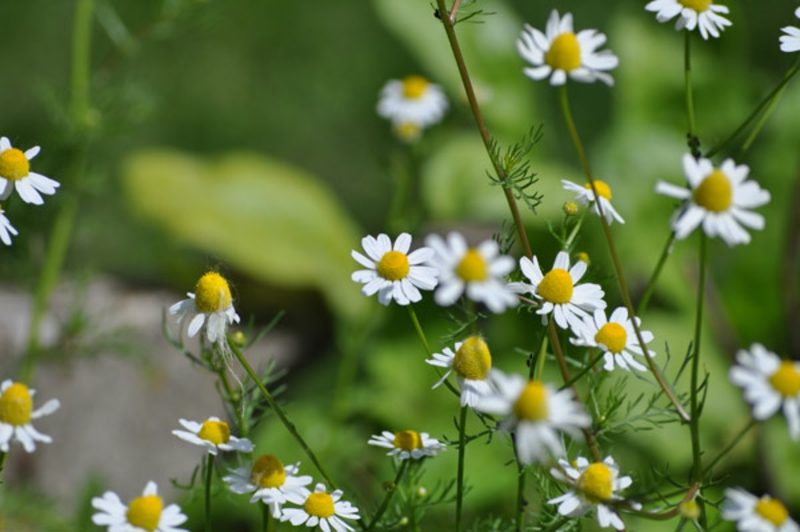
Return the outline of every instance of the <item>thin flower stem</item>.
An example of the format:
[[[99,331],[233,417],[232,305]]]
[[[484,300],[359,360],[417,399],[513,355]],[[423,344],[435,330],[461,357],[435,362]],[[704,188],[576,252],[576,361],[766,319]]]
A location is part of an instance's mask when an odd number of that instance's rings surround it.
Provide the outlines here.
[[[691,415],[690,428],[693,460],[691,478],[695,482],[702,483],[704,476],[701,460],[700,423],[699,382],[699,365],[705,285],[706,267],[706,234],[700,230],[699,240],[699,273],[697,294],[695,327],[692,345],[692,357],[690,395],[690,401]],[[704,505],[701,500],[699,504],[701,509],[700,522],[706,529]]]
[[[695,118],[693,98],[691,67],[691,31],[684,31],[685,38],[684,45],[684,62],[685,84],[685,98],[687,119],[688,135],[688,139],[693,152],[695,151],[695,147],[693,143],[696,133]]]
[[[461,4],[463,0],[454,0],[451,8],[449,12],[449,19],[451,24],[455,24],[457,18],[457,14]]]
[[[392,485],[386,492],[384,498],[370,523],[366,528],[366,530],[372,530],[377,524],[387,509],[395,492],[396,492],[399,485],[407,469],[410,459],[402,461]]]
[[[0,482],[2,482],[2,474],[4,470],[6,459],[7,461],[8,454],[9,453],[0,451]]]
[[[565,241],[563,246],[563,250],[566,251],[570,250],[578,234],[586,216],[586,214],[591,207],[591,205],[584,209],[575,225],[572,230],[570,234]]]
[[[262,532],[272,532],[273,528],[273,521],[270,506],[266,504],[262,504]]]
[[[629,291],[608,222],[605,217],[604,209],[601,202],[596,202],[602,229],[608,245],[610,255],[618,284],[619,290],[633,326],[636,337],[643,351],[646,351],[646,344],[643,340],[641,331],[631,299]],[[572,117],[566,84],[560,90],[562,111],[572,140],[584,171],[595,197],[600,197],[596,188],[589,161]],[[650,356],[645,356],[644,358],[651,372],[662,390],[673,405],[684,422],[688,422],[690,418],[673,391],[665,380],[658,367]]]
[[[717,455],[703,470],[703,477],[707,476],[716,465],[739,443],[750,430],[759,423],[756,419],[752,418],[736,435],[728,445],[721,451]]]
[[[454,28],[454,21],[448,16],[444,16],[448,11],[444,0],[436,0],[441,20],[447,36],[458,69],[471,111],[488,155],[499,180],[504,183],[507,179],[507,175],[502,164],[495,156],[491,148],[492,138],[485,123],[467,68]],[[532,257],[533,253],[515,198],[510,188],[503,186],[503,190],[517,230],[519,240],[525,256]]]
[[[277,403],[272,395],[267,389],[249,363],[236,345],[229,340],[228,344],[232,351],[247,373],[250,378],[259,389],[270,407],[278,417],[287,430],[294,438],[308,457],[312,462],[318,471],[332,489],[336,489],[336,485],[326,471],[314,453],[299,433],[296,427],[288,418],[284,411]]]
[[[513,444],[518,471],[517,472],[518,476],[516,506],[515,531],[518,532],[523,532],[525,525],[525,507],[527,506],[527,502],[525,498],[525,468],[519,459],[516,450],[516,443]]]
[[[637,315],[641,315],[645,310],[654,291],[659,277],[666,262],[671,253],[672,247],[676,238],[675,232],[671,231],[668,239],[645,289],[636,308]]]
[[[604,358],[603,352],[599,352],[595,358],[594,358],[583,368],[568,381],[564,383],[560,389],[562,390],[572,386],[576,383],[594,367],[598,362]]]
[[[204,494],[204,498],[205,532],[212,532],[211,517],[211,488],[213,476],[214,464],[214,456],[210,452],[207,457],[206,466],[205,489]]]
[[[543,380],[544,368],[548,343],[548,339],[547,335],[543,335],[535,366],[531,365],[529,377],[531,379]]]
[[[432,358],[433,352],[420,323],[412,304],[407,305],[409,315],[427,356]],[[449,379],[444,381],[444,384],[455,396],[460,397],[460,392],[450,383]],[[441,379],[443,372],[439,367],[431,366],[436,372]]]
[[[456,487],[457,492],[456,497],[456,507],[455,530],[457,532],[461,530],[464,483],[464,466],[466,443],[466,432],[467,406],[462,406],[460,410],[459,429],[459,438],[458,459]]]
[[[769,102],[766,108],[745,140],[741,145],[740,152],[746,152],[751,146],[759,134],[770,117],[780,99],[785,91],[785,86],[781,88]]]
[[[671,510],[656,513],[640,510],[636,510],[630,507],[626,507],[627,512],[640,517],[651,520],[668,520],[678,515],[681,509],[681,504],[685,503],[693,499],[696,495],[700,487],[699,483],[694,482],[689,488],[682,500],[677,503]],[[625,507],[624,503],[618,506]]]

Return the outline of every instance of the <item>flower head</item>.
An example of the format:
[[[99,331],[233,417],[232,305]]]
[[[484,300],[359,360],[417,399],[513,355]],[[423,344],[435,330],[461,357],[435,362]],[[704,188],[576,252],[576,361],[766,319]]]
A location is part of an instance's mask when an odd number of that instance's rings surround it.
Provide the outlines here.
[[[517,42],[517,49],[523,59],[531,65],[524,69],[525,75],[534,80],[540,80],[549,77],[551,85],[564,85],[568,77],[581,82],[592,82],[599,80],[609,85],[613,85],[613,78],[606,72],[617,67],[619,59],[608,50],[597,51],[606,41],[606,36],[594,29],[581,30],[576,34],[573,29],[572,15],[568,12],[561,18],[557,10],[552,10],[544,33],[526,24]]]
[[[284,508],[280,519],[284,522],[288,521],[294,526],[305,525],[310,528],[318,526],[324,531],[329,531],[332,527],[336,532],[351,531],[355,530],[342,519],[355,520],[359,519],[359,510],[349,502],[340,500],[344,492],[338,490],[328,493],[324,485],[319,482],[313,493],[304,487],[295,492],[287,494],[287,501],[300,506],[299,508]]]
[[[110,491],[105,492],[102,497],[96,497],[92,499],[92,506],[99,511],[91,517],[94,524],[105,527],[111,532],[189,532],[184,529],[176,528],[188,519],[177,504],[171,504],[165,508],[163,500],[157,493],[157,485],[153,482],[148,482],[141,496],[133,499],[127,505],[123,504],[117,494]]]
[[[793,26],[787,26],[781,29],[785,34],[780,36],[780,48],[782,52],[791,53],[800,51],[800,28]],[[795,16],[800,19],[800,7],[795,10]]]
[[[646,11],[655,12],[657,21],[661,23],[667,22],[678,15],[675,28],[679,31],[685,28],[689,31],[698,29],[703,39],[710,37],[718,38],[724,29],[732,24],[729,20],[722,16],[729,13],[728,7],[716,3],[712,0],[653,0],[645,6]]]
[[[737,530],[741,532],[799,532],[800,528],[796,522],[791,518],[787,509],[782,502],[767,495],[759,498],[740,488],[724,490],[726,497],[722,513],[723,519],[736,522]]]
[[[5,245],[10,246],[12,241],[11,239],[11,235],[17,236],[18,234],[17,230],[13,227],[8,219],[4,214],[4,210],[0,206],[0,239]]]
[[[249,502],[254,503],[260,501],[269,506],[275,519],[281,516],[281,509],[287,498],[287,493],[298,492],[313,481],[310,476],[297,476],[299,469],[299,464],[285,466],[275,455],[265,454],[250,464],[230,470],[231,474],[223,477],[232,492],[239,494],[253,493]]]
[[[461,233],[450,232],[446,241],[437,235],[430,235],[425,243],[436,251],[430,263],[439,269],[439,284],[434,297],[438,304],[444,306],[453,305],[464,292],[470,300],[484,303],[492,312],[499,313],[518,303],[518,298],[507,286],[503,278],[514,269],[514,261],[511,257],[499,254],[499,245],[493,240],[487,240],[474,247],[469,247]]]
[[[395,433],[384,431],[379,435],[374,435],[369,439],[368,444],[390,449],[387,456],[397,456],[399,460],[405,460],[412,459],[417,460],[426,457],[431,457],[446,449],[445,445],[434,438],[431,438],[428,433],[409,430],[405,430]]]
[[[412,75],[399,80],[389,80],[382,89],[377,107],[377,111],[380,116],[391,121],[395,132],[402,141],[412,142],[418,139],[423,129],[440,122],[448,106],[447,99],[441,87],[418,75]]]
[[[535,380],[529,381],[518,375],[506,375],[496,369],[491,373],[492,391],[478,400],[475,409],[486,413],[507,416],[500,426],[505,430],[513,430],[518,457],[521,463],[546,462],[552,457],[564,456],[565,452],[559,432],[564,432],[575,438],[581,437],[580,429],[590,427],[591,420],[580,403],[576,401],[571,389],[558,391],[551,385]]]
[[[24,151],[13,147],[7,137],[0,137],[0,201],[8,198],[14,188],[25,203],[40,205],[44,203],[41,194],[52,195],[60,185],[58,182],[40,174],[30,171],[30,162],[40,151],[40,147],[36,146]]]
[[[603,213],[606,220],[610,225],[616,219],[619,223],[624,223],[623,219],[615,209],[611,203],[612,195],[611,187],[604,181],[596,179],[594,181],[595,187],[600,198],[599,203],[601,204]],[[576,193],[576,201],[583,205],[592,205],[592,211],[599,216],[600,214],[600,208],[595,201],[595,194],[591,187],[588,183],[582,186],[567,180],[562,180],[563,188]]]
[[[172,433],[180,439],[205,448],[209,454],[216,455],[220,451],[234,451],[248,453],[253,450],[253,443],[246,438],[238,438],[232,435],[228,424],[216,417],[211,417],[201,423],[180,419],[179,423],[187,430],[173,430]]]
[[[22,444],[26,452],[31,453],[37,448],[35,442],[51,443],[52,439],[36,430],[30,421],[55,412],[60,406],[59,400],[51,399],[39,408],[34,410],[33,398],[35,394],[35,390],[29,388],[24,384],[5,379],[0,386],[0,452],[9,453],[10,443],[15,440]]]
[[[733,383],[743,388],[745,398],[753,407],[753,417],[759,420],[764,420],[770,417],[783,407],[792,439],[800,441],[800,362],[783,360],[757,343],[751,346],[750,350],[740,350],[737,354],[737,365],[731,368],[729,376]]]
[[[189,297],[169,307],[169,314],[177,316],[179,324],[187,316],[192,315],[188,328],[188,337],[193,337],[205,325],[208,342],[224,342],[226,326],[231,323],[238,323],[240,319],[233,306],[230,287],[226,279],[217,272],[210,271],[202,276],[197,282],[194,293],[186,293]]]
[[[661,181],[657,184],[657,192],[686,201],[672,222],[673,229],[678,239],[686,238],[691,232],[701,224],[705,233],[710,237],[720,236],[729,246],[750,242],[750,235],[742,226],[761,230],[764,226],[764,217],[750,210],[770,202],[770,193],[762,188],[754,181],[747,179],[749,168],[745,165],[736,165],[732,159],[725,160],[719,168],[715,168],[709,159],[701,158],[696,160],[689,153],[683,157],[683,165],[689,188],[680,187]]]
[[[358,270],[352,274],[352,280],[363,284],[362,293],[368,297],[377,293],[380,302],[386,306],[393,300],[400,305],[407,305],[421,300],[422,296],[419,289],[432,290],[436,287],[438,273],[437,269],[423,264],[434,256],[434,250],[425,246],[409,253],[412,240],[408,233],[401,233],[393,244],[386,234],[379,234],[376,238],[368,235],[361,240],[366,256],[353,249],[350,256],[367,269]]]
[[[426,360],[427,364],[448,369],[443,376],[432,388],[436,388],[446,380],[452,372],[455,372],[461,390],[460,405],[475,407],[479,398],[487,394],[491,391],[489,376],[492,366],[492,358],[487,343],[479,336],[472,336],[455,344],[455,352],[448,347],[440,353],[434,353],[431,359]]]
[[[604,351],[605,369],[610,372],[616,366],[626,370],[635,369],[641,371],[646,371],[646,367],[635,359],[634,355],[642,357],[644,353],[638,342],[632,322],[625,307],[617,307],[607,319],[605,310],[596,310],[593,315],[584,319],[581,324],[573,329],[575,337],[570,340],[575,345],[600,348]],[[654,335],[649,331],[640,331],[645,344],[651,342]],[[655,352],[648,349],[648,356],[655,357]],[[642,322],[637,316],[637,326]]]

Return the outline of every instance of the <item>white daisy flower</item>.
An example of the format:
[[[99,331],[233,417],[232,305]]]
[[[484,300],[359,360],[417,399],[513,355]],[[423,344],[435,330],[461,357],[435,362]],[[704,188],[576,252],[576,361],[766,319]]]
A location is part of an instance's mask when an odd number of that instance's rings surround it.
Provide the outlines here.
[[[551,385],[535,380],[529,381],[518,375],[506,375],[497,370],[493,370],[490,377],[493,388],[491,393],[479,399],[475,407],[479,411],[508,417],[501,422],[500,428],[513,432],[518,456],[521,463],[546,462],[552,457],[565,456],[565,451],[559,432],[564,432],[575,438],[581,438],[581,428],[588,428],[591,424],[591,420],[580,403],[575,400],[573,391],[569,389],[559,391]]]
[[[800,440],[800,362],[780,359],[776,354],[769,351],[760,344],[756,343],[751,346],[750,350],[740,350],[737,354],[738,365],[731,368],[729,376],[733,383],[743,388],[744,397],[753,407],[753,417],[758,420],[764,420],[772,416],[782,407],[787,420],[790,434],[793,440]]]
[[[678,15],[675,28],[679,31],[685,28],[689,31],[698,29],[703,39],[710,37],[718,38],[724,29],[732,24],[729,20],[722,16],[729,13],[728,7],[716,3],[712,0],[653,0],[645,6],[646,11],[655,12],[657,21],[661,23],[667,22]]]
[[[287,501],[302,506],[302,508],[284,508],[281,517],[282,522],[288,521],[294,526],[299,526],[304,524],[309,528],[319,527],[323,532],[329,532],[331,528],[337,532],[351,531],[355,530],[342,519],[355,520],[360,519],[359,510],[349,502],[340,500],[343,494],[342,490],[336,490],[331,493],[327,493],[325,486],[319,482],[312,493],[306,488],[302,488],[297,492],[287,493]]]
[[[279,518],[288,493],[297,492],[312,482],[312,478],[308,476],[297,476],[299,469],[299,464],[284,466],[280,460],[273,455],[265,454],[252,463],[238,468],[228,470],[233,474],[223,477],[231,491],[237,494],[245,494],[252,493],[250,503],[262,502],[270,507],[273,517]]]
[[[570,268],[568,252],[561,251],[557,255],[553,267],[547,274],[543,274],[536,256],[532,261],[526,257],[520,258],[520,267],[524,275],[532,283],[512,283],[512,289],[521,293],[529,293],[542,302],[541,308],[536,313],[542,315],[542,322],[547,323],[547,315],[552,313],[558,326],[565,329],[580,327],[587,313],[599,309],[605,309],[604,292],[599,284],[591,283],[577,284],[586,272],[587,264],[579,260]]]
[[[484,303],[492,312],[499,313],[518,304],[518,298],[508,287],[504,279],[514,268],[514,261],[510,256],[499,255],[499,245],[493,240],[486,240],[474,248],[468,247],[465,238],[460,233],[450,232],[446,241],[438,235],[430,235],[426,241],[427,245],[434,249],[435,255],[429,264],[437,267],[439,271],[439,285],[433,298],[439,305],[448,306],[456,302],[463,293],[471,300]]]
[[[205,274],[199,279],[195,287],[195,293],[187,293],[188,298],[173,305],[169,308],[169,313],[177,317],[179,325],[186,316],[192,315],[188,328],[188,337],[193,337],[205,325],[208,342],[224,342],[227,324],[238,323],[240,319],[233,306],[230,288],[226,279],[218,273],[213,271]]]
[[[238,438],[232,435],[228,424],[216,417],[211,417],[201,423],[180,418],[179,423],[187,430],[173,430],[172,434],[185,441],[205,448],[209,454],[216,456],[219,451],[234,451],[247,453],[252,452],[254,446],[251,441],[246,438]]]
[[[61,403],[56,399],[51,399],[38,409],[33,410],[33,397],[36,391],[28,388],[25,384],[4,380],[0,386],[0,452],[9,453],[10,443],[15,440],[22,444],[26,452],[31,453],[35,450],[36,446],[35,442],[51,443],[52,439],[36,430],[31,423],[32,420],[51,414],[59,408]]]
[[[425,246],[409,253],[412,239],[409,233],[400,233],[393,245],[387,234],[380,234],[376,237],[366,236],[361,240],[366,256],[352,249],[351,255],[358,263],[367,268],[352,273],[352,280],[363,284],[362,293],[367,296],[378,295],[379,303],[387,305],[393,300],[400,305],[406,305],[420,301],[422,296],[419,290],[432,290],[436,287],[438,272],[436,268],[422,265],[433,257],[434,250]]]
[[[683,165],[689,188],[680,187],[661,181],[657,184],[656,191],[662,194],[686,201],[684,205],[671,223],[677,239],[685,238],[702,223],[703,231],[710,237],[720,236],[729,246],[750,242],[750,235],[742,226],[760,230],[764,228],[764,217],[750,210],[764,205],[770,201],[770,193],[762,188],[754,181],[747,179],[749,168],[745,165],[736,165],[732,159],[725,160],[719,168],[714,168],[710,160],[703,158],[695,160],[690,153],[683,156]]]
[[[93,523],[99,526],[107,527],[108,532],[188,532],[187,529],[176,528],[188,519],[177,504],[171,504],[165,508],[163,500],[157,493],[157,485],[152,481],[147,483],[142,496],[134,498],[126,505],[122,503],[118,495],[110,491],[105,492],[102,497],[96,497],[92,499],[92,506],[99,511],[92,516]]]
[[[454,370],[461,391],[460,400],[461,407],[466,406],[474,407],[477,403],[479,398],[491,392],[491,386],[489,376],[492,366],[492,356],[486,343],[480,336],[472,336],[455,344],[455,352],[448,347],[444,348],[442,353],[434,353],[431,358],[426,360],[427,364],[448,369],[439,381],[434,384],[433,388],[441,386]]]
[[[615,219],[620,223],[624,223],[624,220],[614,208],[611,203],[612,193],[610,186],[604,181],[598,179],[594,179],[594,183],[597,190],[605,219],[610,225]],[[591,204],[593,212],[599,216],[601,210],[595,202],[595,195],[591,187],[588,183],[582,186],[567,180],[562,180],[563,188],[576,193],[575,200],[585,206]]]
[[[569,340],[575,345],[599,348],[604,351],[604,369],[611,371],[617,366],[625,370],[635,369],[641,371],[647,371],[646,367],[635,359],[634,354],[642,358],[644,354],[640,346],[631,320],[625,307],[617,307],[607,319],[605,310],[596,310],[592,316],[584,319],[579,327],[572,328],[576,337]],[[651,331],[640,330],[644,343],[650,343],[654,337]],[[648,348],[648,355],[653,358],[656,353]],[[637,316],[636,322],[640,327],[641,321]]]
[[[407,430],[394,433],[388,431],[384,431],[379,435],[374,435],[368,440],[368,444],[390,449],[387,456],[397,456],[399,460],[403,460],[412,459],[416,460],[426,457],[431,457],[446,449],[446,445],[433,438],[431,438],[428,433],[422,432],[422,433],[411,430]]]
[[[535,80],[541,80],[550,77],[550,83],[555,86],[564,85],[568,77],[581,82],[592,82],[599,80],[609,85],[613,85],[613,78],[606,72],[618,67],[618,57],[607,50],[597,51],[606,41],[606,35],[593,29],[584,30],[574,33],[572,14],[568,12],[561,18],[557,10],[552,10],[544,33],[526,24],[517,42],[517,49],[522,58],[531,65],[523,70],[526,76]]]
[[[738,532],[800,532],[800,526],[791,518],[787,509],[782,502],[767,495],[759,498],[740,488],[724,490],[726,497],[722,513],[723,519],[736,522]]]
[[[787,26],[781,29],[785,35],[780,36],[780,47],[781,51],[789,53],[800,51],[800,28],[792,26]],[[795,16],[800,19],[800,7],[795,10]]]
[[[570,484],[573,489],[558,497],[549,500],[547,504],[558,504],[558,514],[571,517],[579,517],[590,511],[593,506],[597,508],[597,518],[601,528],[606,528],[610,526],[618,530],[623,530],[625,526],[615,509],[608,503],[622,499],[617,493],[633,484],[630,476],[619,477],[618,467],[610,455],[603,462],[590,463],[585,457],[579,457],[574,461],[575,467],[563,459],[559,460],[560,469],[552,469],[551,474],[555,477]]]
[[[18,234],[17,230],[13,227],[8,219],[3,212],[5,212],[0,206],[0,239],[5,245],[10,246],[12,242],[11,236],[17,236]]]
[[[40,205],[44,203],[41,194],[50,195],[54,194],[60,183],[45,176],[30,171],[30,162],[40,151],[40,146],[34,146],[24,152],[12,146],[7,137],[0,137],[0,200],[4,200],[9,197],[14,188],[25,203]]]
[[[392,123],[395,131],[401,139],[409,142],[417,139],[422,129],[440,122],[448,106],[447,99],[441,87],[430,82],[422,76],[412,75],[400,80],[389,80],[382,89],[377,107],[377,112],[381,117],[389,119]]]

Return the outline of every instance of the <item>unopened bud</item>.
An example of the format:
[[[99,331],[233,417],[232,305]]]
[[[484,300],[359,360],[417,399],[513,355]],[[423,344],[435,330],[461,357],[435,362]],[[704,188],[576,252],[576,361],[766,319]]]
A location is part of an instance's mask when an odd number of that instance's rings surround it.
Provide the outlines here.
[[[426,488],[423,486],[419,486],[417,489],[417,496],[421,498],[422,498],[426,497],[428,493]]]
[[[572,201],[568,201],[564,203],[562,208],[564,213],[568,216],[573,216],[577,215],[579,211],[579,207],[576,202]]]
[[[231,340],[237,347],[241,348],[245,346],[247,342],[246,335],[240,330],[236,330],[238,331],[233,332],[231,336]]]
[[[576,260],[581,261],[589,265],[591,264],[590,257],[588,253],[584,252],[576,252],[575,255]]]
[[[697,502],[693,498],[692,500],[686,501],[679,504],[679,511],[682,517],[693,521],[698,519],[700,515],[700,508]]]

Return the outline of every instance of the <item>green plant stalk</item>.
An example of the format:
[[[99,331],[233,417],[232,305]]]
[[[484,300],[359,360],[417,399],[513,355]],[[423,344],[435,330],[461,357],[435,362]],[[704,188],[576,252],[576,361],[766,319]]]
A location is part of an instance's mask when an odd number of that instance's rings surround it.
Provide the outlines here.
[[[543,380],[544,374],[544,367],[546,359],[546,353],[548,345],[548,339],[547,335],[543,335],[535,367],[532,365],[530,369],[529,379]]]
[[[638,304],[636,308],[637,315],[641,315],[645,310],[654,291],[656,285],[667,259],[670,255],[671,248],[676,239],[675,232],[671,231],[668,239],[662,251],[658,261]]]
[[[2,483],[2,474],[4,470],[5,464],[6,461],[9,453],[0,451],[0,483]]]
[[[466,444],[466,430],[467,406],[462,406],[460,410],[459,429],[459,437],[458,458],[456,488],[457,492],[456,497],[456,506],[455,531],[459,532],[461,529],[464,485],[464,467]]]
[[[690,429],[692,448],[692,465],[691,480],[701,484],[703,480],[704,474],[701,461],[702,456],[700,437],[700,411],[698,383],[699,377],[699,362],[705,287],[706,265],[706,234],[700,230],[699,259],[699,272],[696,308],[696,317],[694,335],[692,346],[692,359],[690,393],[690,404],[691,412]],[[704,506],[701,499],[699,503],[701,509],[700,522],[705,530],[706,526]]]
[[[596,202],[599,213],[600,222],[608,247],[618,285],[624,304],[627,309],[637,340],[644,351],[646,351],[646,344],[643,340],[640,327],[636,319],[636,315],[613,238],[601,202]],[[571,138],[576,150],[588,182],[596,198],[600,197],[597,191],[588,158],[577,130],[570,108],[566,84],[560,88],[560,102],[565,121]],[[659,386],[673,405],[684,422],[689,422],[689,415],[665,380],[659,369],[650,356],[643,356],[650,371],[654,376]]]
[[[734,437],[730,443],[721,451],[717,455],[703,470],[703,477],[707,476],[716,465],[739,443],[750,430],[758,424],[756,419],[752,418]]]
[[[214,462],[214,455],[209,453],[207,458],[206,467],[205,487],[204,496],[204,504],[205,526],[206,532],[212,532],[211,517],[211,488],[213,476]]]
[[[765,125],[781,98],[785,90],[785,85],[775,95],[769,102],[753,128],[744,141],[740,149],[741,153],[747,151],[755,140]]]
[[[370,523],[365,530],[372,530],[378,523],[388,507],[407,469],[410,458],[402,461],[390,490],[387,490],[383,500]]]
[[[237,346],[228,339],[228,344],[234,355],[238,360],[250,378],[259,389],[270,407],[273,410],[289,433],[291,434],[306,455],[311,461],[320,474],[326,481],[330,489],[336,489],[336,485],[326,471],[314,453],[299,433],[296,427],[289,419],[283,410],[277,403],[272,395],[267,389]]]
[[[525,525],[525,507],[527,503],[525,499],[525,467],[520,461],[517,454],[516,443],[513,445],[517,467],[518,480],[517,485],[515,528],[515,532],[523,532]]]
[[[685,38],[684,45],[685,100],[686,106],[688,132],[688,136],[690,143],[696,132],[695,125],[695,120],[692,85],[691,66],[691,31],[684,31]]]
[[[262,515],[262,532],[272,532],[273,528],[273,522],[270,506],[262,503],[261,507]]]
[[[430,347],[429,343],[412,304],[408,304],[407,307],[409,315],[418,337],[424,349],[427,356],[432,356],[433,352]],[[454,394],[458,397],[460,397],[460,392],[446,379],[443,384]],[[441,378],[443,373],[440,368],[431,365],[436,371],[438,376]]]
[[[578,234],[586,216],[586,213],[591,206],[587,206],[580,215],[578,220],[566,240],[565,239],[563,250],[567,251],[571,248]]]
[[[571,379],[563,384],[560,389],[562,390],[572,386],[580,380],[584,376],[601,360],[603,360],[604,357],[602,352],[598,352],[598,354],[583,368],[577,373],[573,375]]]

